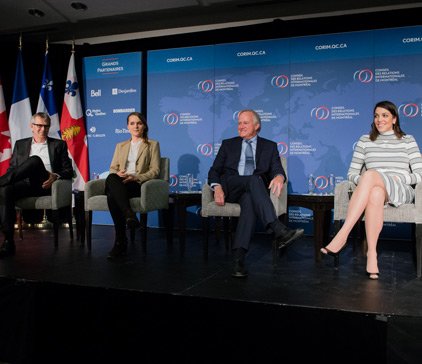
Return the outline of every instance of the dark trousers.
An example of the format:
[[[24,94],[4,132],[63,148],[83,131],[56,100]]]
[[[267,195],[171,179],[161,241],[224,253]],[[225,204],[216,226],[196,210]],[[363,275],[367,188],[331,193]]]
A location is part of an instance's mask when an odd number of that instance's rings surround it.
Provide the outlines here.
[[[231,176],[227,178],[227,193],[226,202],[239,203],[241,207],[241,211],[238,222],[233,245],[233,249],[242,248],[248,250],[251,238],[255,230],[256,220],[259,219],[265,228],[277,219],[274,207],[269,195],[268,189],[260,176],[252,175],[250,176]]]
[[[32,156],[19,166],[9,171],[4,175],[0,177],[0,221],[3,232],[7,240],[13,240],[14,224],[16,220],[15,201],[21,198],[31,196],[42,196],[51,194],[51,189],[43,189],[41,184],[49,178],[49,174],[44,165],[40,157],[36,156]]]
[[[125,234],[127,212],[130,211],[130,204],[129,199],[133,197],[140,197],[140,184],[133,182],[123,183],[123,178],[112,172],[106,179],[106,191],[108,206],[110,213],[114,223],[116,235],[116,241],[123,242],[126,238],[126,232]]]

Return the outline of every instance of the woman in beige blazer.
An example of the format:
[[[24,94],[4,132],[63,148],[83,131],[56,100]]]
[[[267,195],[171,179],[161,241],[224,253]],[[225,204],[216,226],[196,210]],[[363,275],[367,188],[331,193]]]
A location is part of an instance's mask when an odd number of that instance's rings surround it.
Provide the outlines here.
[[[143,182],[158,177],[160,170],[160,151],[159,142],[148,139],[148,127],[147,122],[144,116],[137,112],[131,112],[127,118],[127,127],[131,135],[131,139],[117,144],[110,167],[110,173],[106,180],[106,190],[108,205],[114,224],[116,236],[114,245],[108,256],[109,259],[114,259],[125,254],[127,247],[126,226],[130,228],[135,228],[140,225],[135,213],[130,207],[129,199],[136,196],[140,197],[140,187]]]

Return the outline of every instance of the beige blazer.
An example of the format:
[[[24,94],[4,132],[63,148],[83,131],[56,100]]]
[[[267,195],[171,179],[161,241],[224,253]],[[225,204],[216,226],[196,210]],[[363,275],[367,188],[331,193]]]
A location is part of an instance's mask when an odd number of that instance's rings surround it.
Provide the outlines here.
[[[156,178],[159,176],[160,168],[160,149],[159,142],[153,140],[149,140],[149,144],[142,142],[138,154],[136,164],[136,170],[135,174],[138,184],[148,180]],[[117,173],[118,171],[126,169],[126,165],[130,148],[130,140],[125,141],[117,144],[110,167],[110,173]]]

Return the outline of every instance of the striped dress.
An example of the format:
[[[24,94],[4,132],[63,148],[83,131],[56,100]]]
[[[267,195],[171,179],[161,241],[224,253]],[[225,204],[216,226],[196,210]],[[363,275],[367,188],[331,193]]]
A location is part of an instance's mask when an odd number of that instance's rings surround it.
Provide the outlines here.
[[[356,145],[350,167],[348,173],[348,180],[358,184],[362,168],[377,170],[383,178],[389,198],[388,203],[396,207],[406,203],[412,203],[414,199],[414,189],[412,186],[422,181],[422,160],[419,148],[413,136],[407,135],[398,140],[393,131],[389,131],[379,135],[375,141],[371,141],[368,135],[362,135]]]

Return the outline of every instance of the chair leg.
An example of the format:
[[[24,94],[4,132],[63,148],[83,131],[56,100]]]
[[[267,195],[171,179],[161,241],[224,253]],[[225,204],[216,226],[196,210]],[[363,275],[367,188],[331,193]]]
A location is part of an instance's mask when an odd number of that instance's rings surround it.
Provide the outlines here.
[[[148,217],[147,213],[143,213],[142,215],[141,213],[141,241],[144,252],[146,252],[147,236],[147,217]]]
[[[91,251],[91,247],[92,229],[92,211],[85,211],[85,219],[86,237],[88,250]]]
[[[67,211],[66,217],[67,215],[67,221],[69,228],[70,240],[73,241],[74,237],[73,233],[73,229],[72,212],[72,207],[69,207]]]
[[[165,209],[164,211],[163,209],[164,226],[165,224],[166,234],[167,244],[172,244],[173,242],[173,233],[172,235],[173,229],[173,222],[171,216],[170,218],[170,214],[169,209]]]
[[[202,217],[201,222],[202,220],[203,244],[203,256],[206,260],[208,257],[208,248],[209,228],[209,218],[207,217]]]
[[[416,244],[416,269],[417,277],[420,278],[422,274],[422,224],[416,224],[415,234]]]
[[[52,210],[53,229],[54,233],[54,246],[57,247],[58,247],[58,241],[59,223],[59,210]]]
[[[19,238],[22,240],[23,240],[23,227],[22,229],[23,221],[22,211],[21,209],[17,209],[16,212],[16,216],[18,227]]]

